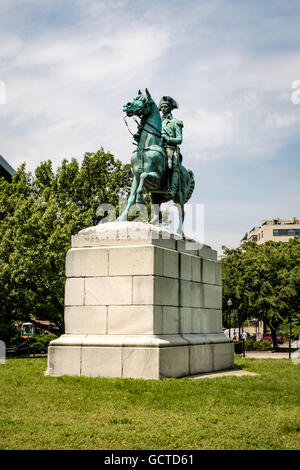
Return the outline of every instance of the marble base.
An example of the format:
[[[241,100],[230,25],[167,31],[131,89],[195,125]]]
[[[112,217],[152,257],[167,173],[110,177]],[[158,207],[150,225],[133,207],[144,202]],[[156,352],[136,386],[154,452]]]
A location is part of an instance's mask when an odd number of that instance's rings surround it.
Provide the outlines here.
[[[128,377],[150,379],[160,379],[168,377],[181,377],[233,368],[233,342],[222,333],[222,315],[221,266],[217,259],[216,252],[207,246],[198,246],[175,235],[147,224],[128,222],[107,224],[86,229],[72,239],[72,247],[67,254],[66,263],[65,312],[65,334],[50,343],[48,353],[48,366],[46,374],[55,376],[70,375],[97,377]]]
[[[233,367],[233,343],[225,340],[222,333],[212,335],[186,335],[140,336],[104,335],[93,336],[63,335],[58,339],[53,341],[49,347],[47,375],[59,376],[66,375],[97,377],[119,377],[151,379],[158,379],[189,376],[207,372],[229,369]]]

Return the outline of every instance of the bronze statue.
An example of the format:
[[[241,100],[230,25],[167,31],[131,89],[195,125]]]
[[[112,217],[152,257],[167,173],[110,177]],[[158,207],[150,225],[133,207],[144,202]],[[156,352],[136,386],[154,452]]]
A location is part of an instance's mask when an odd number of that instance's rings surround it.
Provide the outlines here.
[[[155,224],[159,223],[160,205],[172,199],[178,207],[179,215],[179,225],[176,233],[182,233],[184,217],[184,204],[190,199],[195,185],[193,172],[185,168],[180,161],[180,152],[178,146],[182,141],[182,122],[174,119],[170,112],[178,105],[171,97],[163,97],[159,105],[163,115],[163,125],[158,107],[152,98],[147,88],[144,95],[139,89],[137,97],[124,105],[123,110],[129,117],[136,116],[140,118],[137,133],[133,136],[136,142],[137,148],[132,152],[131,161],[133,173],[133,180],[130,194],[126,208],[117,220],[127,220],[130,208],[135,203],[145,204],[143,193],[145,187],[151,194],[151,199],[154,209],[154,216],[149,223]],[[170,178],[171,169],[171,183],[167,184]]]

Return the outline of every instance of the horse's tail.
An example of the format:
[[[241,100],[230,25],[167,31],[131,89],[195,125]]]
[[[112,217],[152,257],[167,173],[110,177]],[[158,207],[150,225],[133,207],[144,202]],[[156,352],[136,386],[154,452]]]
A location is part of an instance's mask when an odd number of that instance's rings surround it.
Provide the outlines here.
[[[189,173],[190,179],[188,190],[183,196],[184,196],[184,204],[189,200],[193,193],[195,186],[194,174],[193,173],[190,169],[187,169],[188,173]]]

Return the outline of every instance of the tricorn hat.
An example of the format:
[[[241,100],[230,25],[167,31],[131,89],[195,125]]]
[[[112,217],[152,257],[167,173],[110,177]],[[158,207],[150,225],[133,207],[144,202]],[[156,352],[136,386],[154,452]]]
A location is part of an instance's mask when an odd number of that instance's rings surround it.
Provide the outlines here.
[[[176,109],[178,108],[178,104],[172,97],[168,96],[163,96],[160,101],[159,104],[159,109],[161,109],[161,105],[165,102],[166,102],[171,106],[171,110]]]

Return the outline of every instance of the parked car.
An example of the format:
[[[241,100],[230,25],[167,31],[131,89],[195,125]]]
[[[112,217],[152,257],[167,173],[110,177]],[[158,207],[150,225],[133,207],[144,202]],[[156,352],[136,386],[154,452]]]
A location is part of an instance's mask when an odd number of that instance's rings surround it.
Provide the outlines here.
[[[283,344],[284,342],[284,337],[282,333],[278,332],[276,333],[277,343],[279,344]],[[267,332],[261,339],[261,341],[271,341],[272,343],[272,336],[270,332]]]

